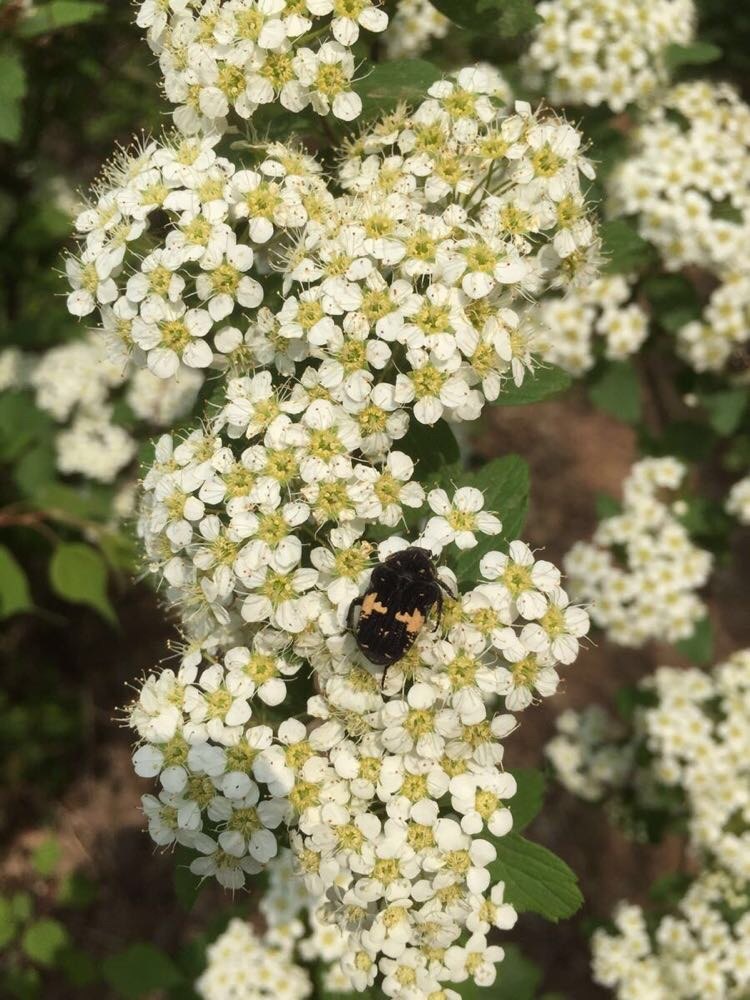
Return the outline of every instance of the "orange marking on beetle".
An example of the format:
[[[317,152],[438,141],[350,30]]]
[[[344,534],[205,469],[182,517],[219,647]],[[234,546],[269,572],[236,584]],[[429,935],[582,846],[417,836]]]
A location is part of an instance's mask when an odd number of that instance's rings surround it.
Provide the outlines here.
[[[384,615],[388,613],[387,607],[379,603],[377,593],[368,593],[363,600],[361,611],[361,617],[369,617],[373,612]]]
[[[394,615],[396,620],[405,624],[407,632],[412,634],[420,631],[426,619],[418,609],[414,609],[414,611],[410,614],[406,612],[399,612]]]

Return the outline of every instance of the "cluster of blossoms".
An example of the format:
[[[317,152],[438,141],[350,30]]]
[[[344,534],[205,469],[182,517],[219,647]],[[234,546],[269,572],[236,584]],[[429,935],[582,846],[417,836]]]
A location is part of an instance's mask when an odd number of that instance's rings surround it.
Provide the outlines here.
[[[591,705],[580,711],[568,709],[556,718],[556,734],[548,741],[545,751],[559,781],[568,791],[584,800],[594,802],[604,800],[616,789],[621,788],[632,772],[634,752],[632,747],[623,738],[627,731],[599,705]]]
[[[99,482],[112,483],[134,458],[138,444],[133,425],[137,422],[153,427],[170,426],[191,411],[203,383],[203,376],[183,367],[167,385],[146,370],[132,368],[119,359],[111,359],[100,336],[87,336],[53,348],[41,355],[27,354],[12,348],[0,353],[0,391],[31,389],[36,405],[62,427],[54,436],[57,469],[65,475],[80,475]],[[131,426],[126,428],[114,410],[127,406]]]
[[[594,980],[601,985],[612,989],[619,1000],[725,1000],[744,1000],[750,986],[750,892],[746,881],[738,880],[722,870],[709,870],[700,874],[689,887],[672,912],[654,923],[641,907],[633,904],[620,904],[614,915],[614,931],[597,930],[592,938]]]
[[[385,437],[394,412],[407,406],[422,423],[477,418],[486,400],[495,400],[509,377],[518,385],[533,366],[538,329],[518,306],[550,287],[564,287],[591,274],[599,248],[581,189],[581,176],[592,176],[575,128],[519,104],[511,116],[498,111],[497,100],[507,87],[496,73],[482,67],[459,71],[455,80],[436,83],[414,114],[399,111],[347,147],[337,179],[345,194],[331,196],[313,158],[277,143],[261,150],[255,169],[239,170],[215,152],[216,138],[165,139],[125,157],[110,167],[93,206],[78,217],[78,230],[85,234],[80,255],[69,260],[71,311],[87,316],[99,305],[104,331],[163,379],[180,367],[268,367],[285,376],[302,371],[356,420]],[[265,292],[250,270],[264,276],[264,286],[281,285],[280,306],[258,308]],[[160,222],[159,237],[148,229],[152,215]],[[267,275],[274,265],[284,279]]]
[[[701,319],[687,323],[678,333],[678,350],[696,371],[721,370],[736,349],[747,342],[750,287],[747,277],[747,249],[750,238],[750,192],[746,181],[750,167],[750,108],[730,85],[696,81],[676,85],[649,112],[633,134],[634,151],[614,170],[609,187],[611,210],[616,214],[637,215],[640,233],[657,247],[667,269],[676,271],[688,266],[708,271],[719,284],[711,296]]]
[[[545,0],[535,8],[542,20],[535,29],[524,65],[529,81],[536,83],[542,78],[549,88],[550,99],[556,104],[608,105],[615,112],[622,112],[628,104],[647,101],[669,78],[664,49],[671,44],[685,44],[693,38],[695,12],[693,0],[601,0],[593,5],[583,0]]]
[[[575,599],[591,602],[591,619],[612,641],[624,646],[639,646],[651,639],[663,639],[672,642],[689,637],[707,609],[695,592],[706,583],[712,567],[712,555],[693,544],[686,529],[679,519],[686,509],[684,501],[674,498],[686,475],[686,467],[675,458],[645,458],[633,466],[623,486],[622,511],[601,521],[590,542],[578,542],[569,550],[564,563]]]
[[[428,0],[400,0],[384,38],[385,47],[389,58],[395,59],[419,55],[430,47],[433,41],[446,37],[451,26],[450,20],[433,6]]]
[[[535,306],[543,332],[540,336],[539,352],[544,359],[563,368],[574,375],[581,375],[593,367],[600,352],[609,360],[622,360],[637,352],[648,335],[648,316],[639,304],[631,301],[632,285],[623,275],[601,276],[582,288],[569,291],[564,297],[547,297]]]
[[[734,483],[730,490],[725,506],[728,513],[735,517],[742,525],[750,525],[750,474]]]
[[[504,739],[515,727],[514,716],[493,710],[499,698],[511,712],[554,693],[560,679],[555,665],[572,663],[589,622],[585,611],[569,605],[558,570],[517,540],[504,552],[487,551],[478,562],[479,583],[460,594],[449,553],[473,548],[481,534],[498,534],[502,524],[482,508],[482,493],[472,488],[427,493],[411,479],[412,463],[394,450],[379,465],[357,461],[357,426],[327,399],[307,400],[299,418],[297,393],[279,394],[266,372],[229,384],[233,399],[216,419],[229,433],[197,431],[175,446],[168,436],[159,443],[156,465],[145,481],[148,549],[171,585],[170,600],[181,609],[186,626],[207,639],[193,642],[178,667],[148,677],[129,716],[140,742],[133,761],[139,775],[159,779],[159,794],[143,797],[151,835],[161,845],[180,843],[197,852],[191,870],[237,889],[275,855],[287,836],[309,893],[325,900],[318,915],[348,935],[341,968],[360,991],[382,974],[384,992],[395,996],[406,985],[427,996],[445,981],[492,983],[503,949],[486,946],[490,926],[509,927],[516,918],[491,874],[496,839],[509,831],[515,780],[501,769]],[[402,504],[425,514],[416,544],[449,560],[437,570],[446,592],[432,630],[422,629],[408,652],[379,679],[358,650],[347,624],[350,605],[365,591],[373,564],[410,544],[397,534],[378,544],[365,538],[374,525],[394,526],[402,517]],[[312,673],[314,694],[308,698],[306,715],[288,707],[297,684]]]
[[[369,0],[172,0],[142,0],[136,22],[147,31],[148,44],[159,59],[165,95],[174,106],[174,124],[186,135],[226,132],[231,119],[249,120],[262,107],[278,102],[286,110],[297,113],[309,107],[318,114],[350,121],[358,117],[363,106],[353,87],[355,60],[351,49],[362,31],[380,33],[389,25],[386,13]]]

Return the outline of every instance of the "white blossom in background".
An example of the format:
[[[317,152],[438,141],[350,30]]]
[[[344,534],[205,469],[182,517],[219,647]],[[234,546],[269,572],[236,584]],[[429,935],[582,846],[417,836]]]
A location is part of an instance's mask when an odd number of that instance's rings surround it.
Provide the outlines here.
[[[207,949],[207,967],[195,984],[196,993],[204,1000],[259,1000],[263,998],[282,998],[286,1000],[302,1000],[313,991],[308,971],[292,961],[287,949],[260,936],[248,922],[234,916],[226,929]]]
[[[631,299],[633,292],[631,280],[621,275],[605,275],[580,288],[571,290],[563,297],[547,297],[537,304],[538,323],[543,328],[540,337],[539,354],[547,361],[557,365],[574,375],[582,375],[593,367],[597,358],[597,344],[602,344],[604,358],[615,361],[623,360],[638,352],[648,335],[648,316],[642,307]]]
[[[747,476],[733,484],[731,488],[725,504],[726,511],[736,518],[741,524],[746,525],[750,524],[750,476]]]
[[[687,265],[704,268],[723,278],[742,265],[747,256],[750,196],[746,181],[750,162],[750,108],[729,84],[693,80],[673,86],[648,112],[633,134],[632,153],[615,168],[609,183],[610,208],[614,214],[637,215],[640,234],[656,246],[667,269],[676,271]]]
[[[609,988],[619,1000],[692,1000],[697,997],[719,1000],[742,1000],[747,994],[750,978],[748,951],[750,944],[750,920],[747,912],[750,899],[747,883],[719,870],[709,869],[697,875],[672,912],[656,920],[638,905],[621,903],[614,912],[614,931],[596,929],[592,939],[594,980],[600,985]]]
[[[445,38],[451,28],[451,21],[427,0],[400,0],[396,7],[395,13],[384,36],[385,47],[389,59],[398,59],[417,56],[429,48],[433,41]]]
[[[630,104],[652,101],[658,89],[669,81],[669,70],[665,58],[665,48],[671,44],[684,45],[692,41],[696,16],[693,0],[604,0],[594,5],[582,0],[546,0],[535,7],[542,21],[533,30],[531,45],[523,63],[529,82],[537,83],[543,80],[551,101],[556,104],[583,104],[595,107],[604,104],[616,112],[621,112]]]
[[[585,800],[594,802],[603,799],[614,790],[623,785],[633,766],[634,749],[621,741],[626,734],[625,728],[598,705],[591,705],[580,711],[566,710],[556,718],[556,734],[546,743],[545,752],[560,783],[570,792]]]
[[[216,0],[208,4],[201,0],[162,3],[148,0],[139,4],[136,21],[146,32],[147,42],[159,60],[165,96],[175,107],[173,115],[175,126],[187,135],[223,133],[230,125],[249,121],[259,108],[278,101],[285,110],[297,113],[310,106],[319,115],[332,115],[347,121],[359,116],[362,104],[353,89],[355,65],[351,49],[362,33],[380,33],[386,29],[389,19],[380,6],[368,0],[341,3],[330,0],[310,0],[306,3],[285,3],[262,0]]]
[[[625,646],[640,646],[652,638],[674,642],[691,636],[698,621],[706,615],[706,607],[696,592],[706,583],[712,567],[712,555],[692,544],[687,531],[679,519],[680,501],[674,498],[686,475],[686,467],[675,458],[645,458],[633,466],[623,486],[622,512],[606,518],[600,522],[590,542],[577,542],[568,553],[564,564],[574,599],[589,603],[591,619],[612,641]]]
[[[746,271],[735,270],[737,265],[733,263],[731,271],[711,294],[699,320],[692,321],[679,328],[677,335],[677,348],[681,356],[698,372],[721,372],[736,353],[740,359],[744,355],[750,335],[750,279]]]

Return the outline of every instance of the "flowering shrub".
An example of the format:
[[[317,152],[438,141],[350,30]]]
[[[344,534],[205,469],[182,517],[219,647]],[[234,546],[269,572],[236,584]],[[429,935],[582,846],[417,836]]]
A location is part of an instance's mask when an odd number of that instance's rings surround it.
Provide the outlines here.
[[[747,188],[748,109],[741,85],[702,68],[720,55],[708,0],[584,4],[565,1],[143,0],[135,9],[141,55],[107,44],[104,0],[2,4],[0,143],[18,146],[0,192],[2,348],[0,352],[0,530],[0,617],[13,617],[11,683],[34,708],[25,714],[0,698],[0,731],[44,734],[50,690],[67,705],[66,669],[36,668],[49,649],[104,648],[91,623],[73,621],[65,642],[39,641],[34,629],[59,627],[59,597],[116,623],[127,573],[152,586],[175,630],[167,659],[154,667],[148,629],[125,627],[116,683],[146,662],[124,711],[149,839],[174,855],[176,899],[195,909],[189,946],[171,956],[138,941],[87,967],[61,923],[0,895],[0,946],[10,957],[9,995],[62,994],[92,985],[134,998],[158,991],[211,998],[361,994],[411,1000],[469,1000],[483,987],[499,1000],[531,1000],[552,986],[516,948],[526,910],[554,921],[571,916],[583,902],[573,871],[524,832],[543,806],[543,773],[512,766],[519,751],[533,758],[541,727],[560,711],[546,755],[562,784],[643,842],[684,835],[687,860],[641,907],[621,902],[592,938],[594,979],[620,997],[743,997],[747,991],[747,651],[702,669],[734,644],[731,607],[748,513]],[[597,683],[607,693],[622,663],[636,683],[617,696],[618,716],[581,701],[590,623],[600,648]],[[110,71],[130,112],[93,125],[70,108],[104,104]],[[113,64],[101,77],[66,60],[78,30]],[[49,286],[62,241],[72,227],[76,236],[63,260],[68,294],[55,310]],[[655,642],[670,645],[693,666],[648,668]],[[537,403],[571,388],[571,399],[507,418],[505,408]],[[618,496],[588,496],[600,464]],[[529,469],[510,441],[540,470],[528,527]],[[71,191],[108,155],[82,203]],[[533,544],[544,531],[565,572]],[[87,705],[114,697],[85,681]],[[142,97],[159,89],[169,105],[167,115]],[[111,140],[137,129],[139,137],[108,154]],[[613,900],[596,898],[588,915],[612,911]],[[552,811],[538,832],[560,839]],[[733,39],[719,73],[738,65]],[[51,602],[43,627],[27,613]],[[68,147],[70,166],[44,167]],[[581,849],[598,850],[592,823]],[[594,505],[600,523],[583,539]],[[30,752],[42,772],[51,754]]]

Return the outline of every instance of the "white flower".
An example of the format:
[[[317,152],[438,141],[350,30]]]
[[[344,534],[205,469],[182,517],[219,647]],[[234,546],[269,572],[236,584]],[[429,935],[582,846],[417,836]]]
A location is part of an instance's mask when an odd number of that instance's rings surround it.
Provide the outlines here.
[[[453,541],[460,550],[474,547],[477,543],[476,532],[491,535],[501,533],[503,523],[495,515],[482,510],[484,499],[482,492],[474,487],[460,487],[455,493],[452,502],[444,489],[431,490],[427,497],[431,509],[439,516],[430,519],[424,530],[425,537],[435,542],[442,547]]]

